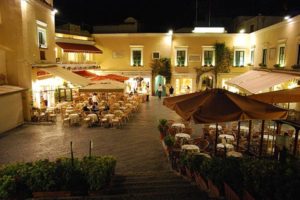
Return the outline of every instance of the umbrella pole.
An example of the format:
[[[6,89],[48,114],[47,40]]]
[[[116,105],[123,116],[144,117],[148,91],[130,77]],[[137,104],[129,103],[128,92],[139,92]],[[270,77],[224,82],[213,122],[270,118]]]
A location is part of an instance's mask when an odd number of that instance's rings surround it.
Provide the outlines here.
[[[236,150],[239,151],[240,135],[240,127],[241,123],[242,122],[238,121],[238,127],[237,140],[237,145]]]
[[[260,143],[259,154],[260,158],[262,156],[263,142],[264,130],[265,120],[262,120],[261,135]]]
[[[250,145],[251,139],[252,125],[252,120],[249,120],[249,127],[248,136],[247,141],[248,139],[247,143],[248,141],[247,151],[249,154],[250,150]]]
[[[299,131],[299,129],[296,129],[295,138],[294,143],[293,156],[296,156],[298,143]]]
[[[214,150],[216,156],[217,148],[218,134],[218,123],[216,123],[216,134],[215,141]]]

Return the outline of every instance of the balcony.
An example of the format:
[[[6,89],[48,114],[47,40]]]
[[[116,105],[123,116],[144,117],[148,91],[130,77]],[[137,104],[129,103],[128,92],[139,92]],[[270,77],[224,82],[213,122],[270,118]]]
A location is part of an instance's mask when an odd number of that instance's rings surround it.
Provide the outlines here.
[[[57,62],[57,65],[69,70],[78,70],[95,69],[101,69],[100,65],[97,62],[93,61],[76,62],[71,62],[72,61],[68,62]]]

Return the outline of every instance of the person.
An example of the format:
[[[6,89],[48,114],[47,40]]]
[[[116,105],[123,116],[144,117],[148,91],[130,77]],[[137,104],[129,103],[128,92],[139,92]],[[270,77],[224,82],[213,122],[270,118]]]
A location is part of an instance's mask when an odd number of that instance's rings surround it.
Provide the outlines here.
[[[174,88],[171,86],[170,85],[169,92],[170,96],[172,97],[174,92]]]
[[[90,110],[87,105],[88,104],[84,104],[83,108],[81,109],[85,112],[89,112]]]
[[[186,92],[189,93],[190,93],[190,89],[189,85],[187,85]]]
[[[98,105],[98,100],[97,93],[93,93],[92,100],[93,104],[97,103]]]
[[[97,102],[95,103],[94,104],[92,108],[93,113],[94,112],[98,112],[99,110],[98,103]]]
[[[149,95],[150,91],[149,86],[148,84],[146,87],[146,101],[149,101]]]
[[[161,84],[159,84],[158,88],[157,92],[158,90],[158,95],[159,99],[161,99],[161,95],[162,95],[163,88]]]

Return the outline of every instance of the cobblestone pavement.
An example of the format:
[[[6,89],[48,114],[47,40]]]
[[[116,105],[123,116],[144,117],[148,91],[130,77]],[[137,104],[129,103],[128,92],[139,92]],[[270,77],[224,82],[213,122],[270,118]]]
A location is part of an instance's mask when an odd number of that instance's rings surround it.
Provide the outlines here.
[[[162,105],[162,101],[153,96],[150,101],[141,105],[140,112],[135,114],[133,118],[127,123],[123,129],[95,127],[94,128],[78,127],[64,127],[59,123],[56,125],[24,125],[11,131],[0,139],[0,164],[7,163],[25,161],[32,161],[38,159],[46,159],[44,158],[54,159],[60,157],[66,157],[70,156],[70,141],[73,141],[74,147],[74,156],[81,157],[88,154],[89,145],[89,141],[93,140],[93,147],[92,154],[97,155],[112,155],[116,157],[117,161],[117,173],[132,173],[139,172],[143,173],[148,172],[158,172],[161,170],[168,170],[169,166],[159,138],[159,133],[157,129],[157,123],[160,118],[175,119],[179,119],[176,113],[171,111]]]

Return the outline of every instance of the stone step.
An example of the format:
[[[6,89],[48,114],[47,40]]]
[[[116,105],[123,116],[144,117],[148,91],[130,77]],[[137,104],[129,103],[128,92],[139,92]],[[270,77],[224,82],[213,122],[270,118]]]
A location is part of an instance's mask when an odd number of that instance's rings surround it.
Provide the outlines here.
[[[137,180],[125,181],[127,180],[122,181],[122,180],[113,181],[112,184],[113,187],[121,186],[123,186],[121,185],[130,187],[138,185],[150,186],[153,185],[172,185],[176,184],[181,185],[190,185],[190,183],[186,181],[184,181],[180,179],[162,179],[164,180],[156,179],[149,179],[148,181],[142,180]]]

